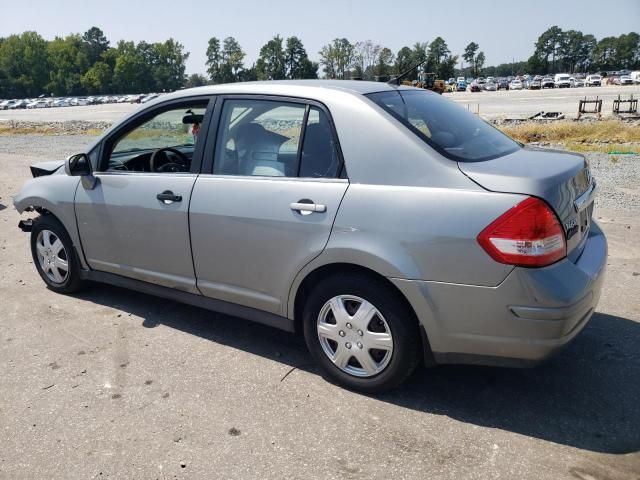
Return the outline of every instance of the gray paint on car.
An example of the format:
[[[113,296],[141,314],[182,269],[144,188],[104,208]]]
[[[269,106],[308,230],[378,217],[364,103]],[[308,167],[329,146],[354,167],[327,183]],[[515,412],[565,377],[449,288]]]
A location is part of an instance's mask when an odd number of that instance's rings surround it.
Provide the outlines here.
[[[514,267],[494,261],[475,240],[484,227],[529,196],[544,198],[565,224],[577,215],[574,203],[584,189],[588,170],[581,157],[564,153],[526,149],[487,161],[459,164],[440,154],[363,94],[403,87],[369,82],[328,81],[264,82],[212,86],[178,92],[154,100],[111,129],[88,148],[94,164],[102,143],[130,119],[175,100],[218,95],[256,95],[308,99],[324,105],[331,114],[349,179],[306,180],[295,178],[255,178],[198,174],[96,174],[98,181],[93,189],[60,171],[28,181],[13,201],[19,212],[32,205],[53,213],[69,231],[75,247],[87,257],[89,268],[210,298],[257,312],[295,320],[295,303],[300,285],[315,270],[330,265],[349,264],[365,268],[387,279],[403,294],[425,331],[437,359],[442,362],[464,361],[481,362],[478,358],[540,360],[557,350],[580,331],[597,305],[606,259],[606,240],[594,222],[568,243],[569,256],[545,268]],[[306,217],[290,209],[290,204],[307,199],[327,207]],[[183,202],[165,205],[154,197],[165,189],[183,195]]]

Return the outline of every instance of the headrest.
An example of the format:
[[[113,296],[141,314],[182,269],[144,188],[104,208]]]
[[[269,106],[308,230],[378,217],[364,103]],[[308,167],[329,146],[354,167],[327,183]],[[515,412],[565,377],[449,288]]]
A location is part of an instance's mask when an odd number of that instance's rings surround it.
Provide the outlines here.
[[[189,115],[185,115],[182,119],[182,123],[185,124],[193,124],[198,123],[198,124],[202,123],[204,115],[190,114]]]

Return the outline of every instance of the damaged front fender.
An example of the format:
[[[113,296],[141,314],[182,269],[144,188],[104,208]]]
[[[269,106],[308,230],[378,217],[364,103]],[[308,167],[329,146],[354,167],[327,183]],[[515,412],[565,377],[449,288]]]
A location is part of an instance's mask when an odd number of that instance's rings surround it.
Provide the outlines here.
[[[55,216],[62,224],[71,238],[80,259],[82,268],[87,268],[82,251],[75,215],[74,206],[75,193],[80,181],[80,177],[74,177],[63,174],[53,174],[34,178],[27,181],[13,199],[13,205],[20,214],[26,211],[34,210],[42,214],[50,214]],[[23,220],[18,225],[20,229],[26,232],[30,231],[30,224],[29,220]]]

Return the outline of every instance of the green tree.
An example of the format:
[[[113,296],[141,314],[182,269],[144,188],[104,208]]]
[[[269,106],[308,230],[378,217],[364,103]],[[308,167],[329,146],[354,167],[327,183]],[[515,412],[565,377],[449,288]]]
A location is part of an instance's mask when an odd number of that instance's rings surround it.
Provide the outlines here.
[[[319,53],[321,58],[320,62],[324,67],[324,72],[327,78],[345,79],[349,70],[352,66],[354,59],[354,45],[349,42],[346,38],[335,38],[332,43],[324,46]]]
[[[94,26],[84,33],[82,37],[82,40],[85,45],[86,52],[88,57],[88,60],[91,65],[100,60],[102,54],[108,50],[110,43],[100,28]]]
[[[113,77],[113,87],[115,91],[122,93],[138,93],[144,90],[149,85],[150,69],[143,53],[146,49],[143,43],[142,48],[136,48],[135,42],[120,40],[117,45],[117,54]]]
[[[75,95],[83,93],[81,81],[81,77],[89,69],[89,60],[81,37],[77,34],[73,34],[63,38],[57,37],[52,41],[48,43],[47,49],[48,63],[50,71],[49,76],[50,80],[45,88],[57,96],[68,95]]]
[[[196,73],[189,75],[185,85],[186,88],[192,88],[207,85],[207,79],[204,75]]]
[[[480,51],[477,55],[474,62],[474,67],[476,76],[480,75],[485,63],[486,59],[484,52]]]
[[[420,42],[416,42],[413,47],[412,52],[412,64],[415,65],[419,63],[427,60],[427,49],[429,44],[426,42],[422,43]]]
[[[111,84],[113,73],[112,69],[106,62],[98,61],[85,73],[81,76],[80,81],[83,88],[90,94],[107,93],[111,91]]]
[[[398,52],[396,56],[395,65],[395,73],[398,75],[408,70],[413,67],[413,55],[412,50],[406,46],[401,48]]]
[[[583,35],[583,39],[578,58],[578,67],[582,72],[586,72],[590,70],[593,63],[593,59],[595,50],[597,46],[597,41],[595,37],[591,34]]]
[[[155,90],[160,91],[174,91],[184,86],[185,82],[185,63],[189,56],[189,53],[184,51],[183,45],[171,38],[164,42],[152,44],[151,50],[153,78],[155,85]]]
[[[239,81],[239,74],[243,68],[243,62],[245,54],[240,45],[234,37],[226,37],[223,42],[223,47],[221,55],[222,59],[222,74],[221,78],[223,82],[234,82]]]
[[[377,57],[374,71],[375,75],[380,76],[388,76],[392,73],[393,65],[395,59],[393,52],[388,48],[384,47],[380,49]]]
[[[433,63],[436,67],[451,53],[445,41],[441,37],[437,37],[429,45],[428,53],[428,57]]]
[[[564,41],[564,32],[557,26],[552,26],[540,35],[535,45],[535,51],[534,53],[543,64],[544,66],[544,70],[549,73],[556,73],[557,69],[556,61],[558,56],[562,56],[562,48]],[[551,57],[551,64],[549,64],[549,57]]]
[[[251,67],[247,68],[243,68],[238,74],[238,78],[240,82],[254,81],[258,80],[258,79],[255,62]]]
[[[474,42],[470,42],[465,48],[464,54],[462,55],[463,59],[467,62],[467,64],[471,66],[471,72],[473,76],[477,76],[476,65],[475,67],[476,53],[479,48],[478,44]]]
[[[594,52],[594,62],[597,69],[604,70],[611,70],[615,69],[618,55],[617,50],[618,42],[616,37],[610,36],[612,37],[605,37],[598,42]]]
[[[49,80],[48,75],[47,42],[36,32],[29,31],[18,35],[12,35],[4,39],[0,44],[0,97],[9,98],[37,96],[44,93],[44,87]]]
[[[294,36],[287,39],[284,55],[285,57],[285,62],[286,78],[293,79],[313,79],[317,78],[318,65],[310,61],[307,53],[301,40],[298,37]]]
[[[208,46],[206,53],[207,59],[206,63],[208,76],[214,83],[222,83],[222,55],[220,47],[220,42],[217,38],[213,37],[209,39]]]
[[[441,79],[447,79],[455,76],[455,69],[459,56],[447,55],[441,61],[436,70],[437,77]]]
[[[617,40],[616,59],[616,65],[629,69],[634,69],[640,67],[640,34],[633,32],[620,35]]]
[[[256,65],[256,72],[259,80],[280,80],[286,78],[286,74],[285,53],[283,47],[283,39],[277,35],[265,44],[261,49]]]
[[[378,75],[376,68],[382,48],[379,44],[375,44],[370,40],[355,43],[353,47],[352,76],[362,78],[368,80],[372,80],[374,75]]]

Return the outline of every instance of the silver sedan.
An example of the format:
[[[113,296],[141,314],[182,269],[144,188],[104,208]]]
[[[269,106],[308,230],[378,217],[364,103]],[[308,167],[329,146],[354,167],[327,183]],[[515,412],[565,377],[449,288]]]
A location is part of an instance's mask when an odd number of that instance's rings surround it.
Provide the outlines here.
[[[495,365],[530,365],[543,360],[573,339],[592,316],[600,295],[607,254],[606,238],[592,217],[596,184],[582,155],[525,147],[445,98],[424,90],[382,83],[347,81],[293,81],[217,85],[182,91],[153,100],[104,133],[96,142],[64,162],[54,161],[32,166],[33,175],[13,200],[18,212],[35,210],[40,215],[19,225],[31,234],[32,253],[37,270],[51,291],[73,293],[89,280],[122,286],[304,334],[309,350],[328,379],[350,388],[370,393],[395,387],[408,378],[419,364],[469,363]]]

